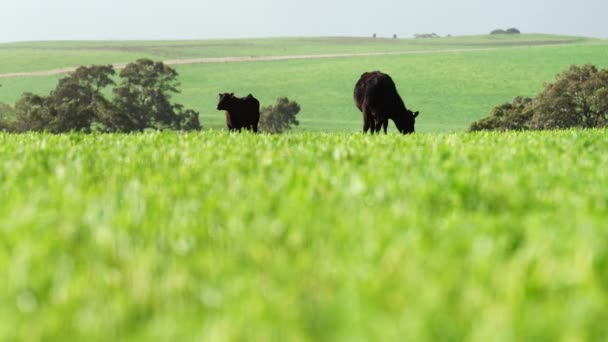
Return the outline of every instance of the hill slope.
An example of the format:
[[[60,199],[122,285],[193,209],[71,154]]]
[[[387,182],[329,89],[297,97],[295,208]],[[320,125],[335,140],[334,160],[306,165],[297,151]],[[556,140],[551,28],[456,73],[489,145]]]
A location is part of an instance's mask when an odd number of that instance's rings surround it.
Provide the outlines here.
[[[485,115],[496,104],[509,101],[517,95],[533,95],[542,88],[542,84],[572,64],[593,63],[601,67],[608,67],[608,46],[605,41],[571,37],[536,35],[492,36],[419,39],[316,38],[182,42],[72,42],[13,44],[0,45],[0,54],[14,54],[13,58],[1,59],[5,71],[35,71],[50,67],[75,66],[78,62],[113,63],[128,62],[140,57],[148,57],[158,59],[209,58],[215,56],[280,56],[306,54],[407,53],[402,55],[337,57],[294,60],[178,65],[183,93],[177,97],[180,102],[201,112],[201,120],[206,127],[224,127],[223,114],[215,110],[216,97],[219,92],[232,92],[243,95],[253,93],[266,105],[273,103],[277,96],[286,96],[302,105],[300,130],[327,131],[358,131],[361,125],[361,116],[352,103],[352,89],[361,72],[378,69],[391,74],[408,106],[422,112],[416,128],[421,132],[455,130],[463,130],[471,122]],[[0,102],[14,103],[25,90],[44,94],[52,89],[59,76],[33,78],[17,77],[0,79]],[[38,56],[40,63],[26,63],[33,56]]]

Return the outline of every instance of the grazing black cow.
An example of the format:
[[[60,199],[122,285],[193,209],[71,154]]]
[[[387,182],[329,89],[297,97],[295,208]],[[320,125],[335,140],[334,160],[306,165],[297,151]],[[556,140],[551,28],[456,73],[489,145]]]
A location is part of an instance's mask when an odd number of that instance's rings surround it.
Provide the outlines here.
[[[354,98],[356,106],[363,114],[363,130],[365,134],[371,128],[371,133],[378,132],[382,126],[387,133],[388,119],[392,119],[396,126],[401,133],[406,134],[414,132],[415,119],[419,113],[408,110],[398,93],[395,85],[390,76],[378,71],[363,73],[355,86],[354,91]]]
[[[233,93],[226,93],[222,94],[219,94],[219,102],[217,106],[217,110],[226,110],[226,122],[227,126],[230,131],[239,131],[243,128],[257,132],[258,130],[258,124],[260,117],[260,104],[258,100],[250,94],[242,98],[235,97]]]

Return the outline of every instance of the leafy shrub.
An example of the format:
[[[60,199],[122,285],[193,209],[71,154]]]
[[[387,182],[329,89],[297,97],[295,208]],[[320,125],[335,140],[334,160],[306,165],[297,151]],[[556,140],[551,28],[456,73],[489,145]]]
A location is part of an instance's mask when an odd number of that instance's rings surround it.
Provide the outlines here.
[[[581,67],[572,65],[568,70],[556,76],[556,82],[545,84],[545,89],[533,99],[518,97],[511,103],[502,104],[494,108],[489,116],[473,123],[470,127],[470,131],[485,130],[521,130],[534,129],[538,130],[549,129],[560,129],[576,127],[588,128],[599,127],[604,127],[608,125],[608,69],[598,70],[594,65],[585,65]]]
[[[298,126],[300,122],[296,119],[296,115],[300,112],[300,107],[298,103],[294,101],[289,101],[288,97],[279,97],[274,106],[261,107],[259,127],[262,132],[273,133],[281,133],[290,129],[292,125]]]
[[[494,108],[489,116],[473,123],[470,128],[471,131],[492,130],[504,131],[509,130],[525,130],[530,128],[529,124],[532,114],[530,106],[533,100],[531,98],[517,97],[510,103],[505,103]]]
[[[434,33],[424,33],[422,34],[415,34],[414,37],[418,39],[423,38],[439,38],[440,36],[438,34]]]
[[[41,131],[46,131],[52,119],[52,116],[50,112],[50,108],[47,98],[30,93],[24,93],[20,99],[15,105],[15,121],[12,130],[16,132]]]
[[[177,71],[161,63],[145,59],[140,59],[134,63],[130,63],[120,73],[121,83],[113,89],[114,99],[108,100],[104,95],[104,91],[107,87],[116,85],[113,79],[116,73],[112,65],[100,66],[82,67],[60,80],[56,88],[47,96],[40,96],[26,92],[15,106],[15,122],[12,130],[19,132],[34,131],[47,131],[53,133],[61,133],[71,131],[89,132],[93,131],[110,132],[121,132],[142,131],[146,129],[164,130],[168,129],[179,130],[195,130],[201,128],[198,118],[198,113],[179,104],[171,103],[171,93],[178,93]]]
[[[122,80],[120,85],[114,89],[114,98],[115,112],[112,116],[113,120],[104,122],[110,131],[142,131],[146,129],[153,129],[164,130],[168,129],[179,130],[201,129],[197,113],[191,110],[184,110],[182,105],[171,103],[171,95],[179,92],[178,88],[177,73],[174,69],[160,62],[156,62],[146,59],[141,59],[133,63],[129,64],[119,73]]]
[[[496,29],[490,32],[490,34],[494,35],[503,34],[518,34],[522,33],[516,28],[510,28],[506,30],[502,29]]]
[[[12,107],[6,104],[2,103],[0,103],[0,131],[7,131],[12,129],[12,123],[14,120],[14,111]]]
[[[543,92],[537,96],[534,105],[534,116],[531,123],[534,129],[548,129],[578,127],[590,128],[607,126],[608,122],[608,69],[598,70],[595,66],[587,64],[581,67],[572,65],[568,70],[557,76],[556,82],[547,84]]]

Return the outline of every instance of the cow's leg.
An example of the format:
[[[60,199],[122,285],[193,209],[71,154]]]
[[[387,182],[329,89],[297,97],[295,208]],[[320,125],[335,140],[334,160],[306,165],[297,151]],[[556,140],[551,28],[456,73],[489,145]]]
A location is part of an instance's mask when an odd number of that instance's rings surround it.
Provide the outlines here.
[[[226,111],[225,114],[226,119],[226,123],[227,127],[230,132],[234,131],[234,126],[233,122],[232,117],[229,111]]]
[[[258,123],[254,123],[252,127],[253,128],[253,132],[257,133],[258,131]]]
[[[372,123],[373,125],[373,119],[369,110],[369,108],[365,108],[364,106],[363,115],[363,132],[366,133],[367,133],[371,126],[372,128],[372,134],[373,132],[373,128]]]
[[[375,128],[376,132],[378,132],[379,133],[381,129],[384,122],[384,120],[380,119],[378,119],[376,123],[376,127]]]
[[[372,131],[376,133],[379,133],[382,125],[382,118],[377,112],[373,112],[372,115],[373,119],[372,124]]]
[[[389,119],[385,119],[383,123],[383,129],[385,134],[387,134],[388,120]]]
[[[377,112],[370,111],[370,124],[372,133],[380,132],[379,131],[379,126],[378,126],[380,123],[381,122]]]
[[[374,116],[370,116],[369,122],[370,122],[371,133],[374,134],[376,131],[376,118]]]

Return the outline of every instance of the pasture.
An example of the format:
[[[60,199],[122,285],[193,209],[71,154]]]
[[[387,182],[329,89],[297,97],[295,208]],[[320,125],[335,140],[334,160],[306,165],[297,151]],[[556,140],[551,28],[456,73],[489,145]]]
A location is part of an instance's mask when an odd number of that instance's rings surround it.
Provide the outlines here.
[[[161,60],[195,58],[237,56],[275,56],[336,53],[389,52],[452,49],[467,49],[487,47],[529,46],[586,43],[596,43],[597,40],[578,37],[543,35],[506,35],[504,36],[480,36],[441,38],[432,40],[424,39],[379,39],[350,37],[242,39],[187,41],[120,41],[28,42],[0,44],[0,73],[27,71],[36,71],[90,64],[125,63],[144,57]]]
[[[430,40],[319,38],[168,42],[64,42],[0,44],[0,73],[37,71],[95,63],[125,63],[141,57],[160,59],[377,52],[412,52],[398,55],[178,65],[182,90],[175,100],[199,111],[206,131],[196,133],[100,134],[0,134],[0,340],[293,340],[477,340],[603,340],[608,334],[608,160],[607,129],[513,133],[465,133],[461,131],[496,105],[519,95],[533,95],[569,65],[589,63],[608,68],[608,44],[604,41],[572,37],[526,35],[441,38]],[[409,109],[420,111],[414,135],[399,136],[391,122],[388,135],[360,135],[362,119],[352,100],[352,90],[362,71],[377,69],[391,74]],[[228,134],[223,113],[215,110],[220,92],[252,93],[266,106],[282,95],[301,104],[300,125],[291,135]],[[14,103],[24,91],[47,94],[61,76],[0,78],[0,102]]]
[[[592,63],[602,67],[608,67],[608,46],[605,41],[579,38],[541,35],[524,35],[520,37],[492,37],[488,36],[432,39],[367,39],[345,38],[233,40],[224,41],[119,43],[113,42],[0,44],[0,54],[15,54],[15,57],[4,59],[2,69],[7,72],[43,70],[51,68],[79,65],[71,57],[92,63],[129,62],[140,56],[161,59],[198,58],[224,56],[262,56],[307,54],[411,51],[416,53],[401,55],[274,61],[182,65],[176,66],[180,75],[182,93],[176,97],[179,102],[200,112],[202,124],[207,128],[225,128],[224,115],[215,109],[218,93],[233,92],[239,97],[252,92],[263,105],[271,105],[278,96],[286,96],[302,105],[299,131],[359,131],[361,127],[361,115],[353,104],[352,91],[356,81],[363,71],[380,69],[392,76],[408,107],[421,112],[416,129],[421,132],[461,131],[473,121],[485,116],[494,105],[509,101],[517,95],[533,95],[542,89],[543,82],[552,80],[554,76],[572,64]],[[0,102],[14,103],[24,91],[46,93],[52,89],[60,76],[39,77],[1,78]],[[37,55],[40,60],[31,60]]]
[[[2,340],[77,339],[107,340],[172,339],[243,340],[398,340],[406,336],[414,340],[598,340],[608,335],[608,232],[608,173],[606,130],[519,133],[380,135],[303,133],[277,136],[227,133],[214,131],[188,134],[92,135],[0,134],[1,245],[0,252],[0,336]]]

